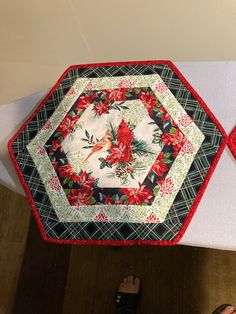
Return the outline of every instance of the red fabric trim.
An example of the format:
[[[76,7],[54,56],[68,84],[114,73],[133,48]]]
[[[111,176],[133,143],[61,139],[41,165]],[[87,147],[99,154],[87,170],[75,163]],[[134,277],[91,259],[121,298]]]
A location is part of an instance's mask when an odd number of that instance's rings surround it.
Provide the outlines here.
[[[225,147],[226,146],[228,137],[222,126],[201,98],[172,62],[168,60],[153,60],[151,61],[137,61],[119,62],[101,63],[77,65],[70,66],[65,71],[46,97],[42,101],[34,112],[30,116],[14,136],[10,140],[8,143],[8,149],[20,180],[32,208],[33,213],[39,227],[41,233],[44,240],[54,243],[90,245],[132,245],[156,245],[160,246],[173,245],[177,244],[183,236],[192,218],[203,195],[216,166]],[[167,241],[149,240],[124,240],[120,241],[106,240],[72,240],[54,239],[47,236],[40,218],[38,211],[31,194],[28,186],[24,179],[23,175],[20,169],[13,152],[12,145],[15,140],[27,125],[44,105],[48,99],[57,88],[58,86],[69,71],[74,68],[80,68],[85,67],[89,68],[101,66],[110,66],[133,65],[139,65],[142,64],[167,64],[174,72],[195,97],[206,112],[219,129],[223,136],[223,140],[201,187],[192,206],[190,211],[177,236],[172,240]]]
[[[234,128],[229,136],[228,142],[228,146],[232,153],[235,159],[236,159],[236,127],[234,127]]]

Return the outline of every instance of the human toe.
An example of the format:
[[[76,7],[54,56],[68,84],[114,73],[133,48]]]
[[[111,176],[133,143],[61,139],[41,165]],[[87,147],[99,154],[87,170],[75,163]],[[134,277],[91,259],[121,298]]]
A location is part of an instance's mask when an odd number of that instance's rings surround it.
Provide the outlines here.
[[[127,282],[129,285],[133,285],[134,283],[134,277],[131,275],[130,274],[127,278]]]
[[[223,314],[230,314],[234,313],[234,309],[235,310],[233,306],[228,306],[220,313]]]

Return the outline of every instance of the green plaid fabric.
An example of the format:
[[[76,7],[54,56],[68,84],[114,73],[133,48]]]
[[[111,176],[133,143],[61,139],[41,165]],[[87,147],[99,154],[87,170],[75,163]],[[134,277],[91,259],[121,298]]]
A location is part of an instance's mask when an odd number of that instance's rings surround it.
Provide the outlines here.
[[[73,68],[67,73],[60,84],[34,118],[30,121],[21,134],[17,137],[12,146],[16,159],[31,193],[47,235],[49,238],[66,240],[154,240],[156,245],[158,241],[169,240],[171,243],[178,234],[187,217],[189,212],[201,186],[223,141],[223,137],[219,129],[203,109],[200,104],[168,65],[162,64],[144,64],[142,65],[106,66],[101,66],[89,68]],[[93,222],[67,223],[59,221],[43,185],[37,170],[26,148],[27,145],[34,137],[50,117],[71,86],[78,77],[94,78],[107,76],[148,75],[158,73],[162,79],[186,112],[192,119],[205,136],[205,139],[194,160],[182,186],[177,195],[172,205],[164,222],[156,224],[118,223]]]

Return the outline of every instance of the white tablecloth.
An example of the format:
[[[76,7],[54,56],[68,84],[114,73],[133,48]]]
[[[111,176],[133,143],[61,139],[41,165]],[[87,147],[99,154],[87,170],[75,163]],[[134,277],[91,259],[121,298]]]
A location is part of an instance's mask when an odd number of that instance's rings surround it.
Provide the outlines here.
[[[236,250],[236,163],[227,147],[220,160],[197,210],[187,230],[180,243],[185,245],[198,246],[231,250]],[[236,61],[232,62],[175,62],[177,66],[191,84],[205,101],[225,129],[228,134],[236,124]],[[9,139],[15,132],[26,118],[34,109],[42,98],[46,95],[47,90],[45,90],[10,103],[1,105],[0,108],[0,123],[1,127],[0,138],[0,183],[18,193],[24,194],[24,193],[7,151],[7,143]]]

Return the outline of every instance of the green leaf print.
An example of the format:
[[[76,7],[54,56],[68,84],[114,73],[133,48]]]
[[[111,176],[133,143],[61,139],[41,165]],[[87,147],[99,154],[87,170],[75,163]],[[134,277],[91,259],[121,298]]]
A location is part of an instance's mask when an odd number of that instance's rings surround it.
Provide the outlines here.
[[[175,134],[176,132],[176,128],[172,127],[171,128],[169,132],[171,134]]]
[[[96,203],[96,199],[92,196],[91,197],[90,196],[88,200],[90,205],[95,204]]]
[[[71,188],[73,187],[73,181],[71,179],[68,183],[68,187]]]

